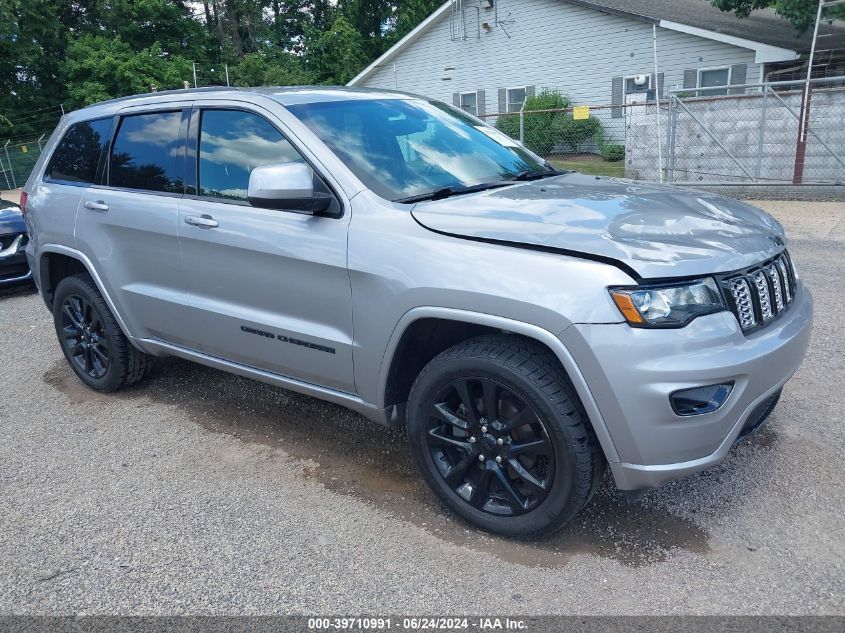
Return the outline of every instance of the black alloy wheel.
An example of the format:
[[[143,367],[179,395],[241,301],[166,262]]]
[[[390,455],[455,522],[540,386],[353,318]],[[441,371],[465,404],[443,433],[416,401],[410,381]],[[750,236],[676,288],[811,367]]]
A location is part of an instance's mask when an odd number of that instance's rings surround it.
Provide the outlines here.
[[[501,383],[487,377],[461,377],[450,382],[437,398],[431,409],[427,441],[432,460],[449,487],[473,507],[497,516],[515,516],[529,512],[543,502],[550,490],[555,471],[555,455],[548,433],[541,419],[528,403]]]
[[[69,358],[78,370],[96,380],[102,379],[107,373],[110,362],[110,349],[104,329],[103,319],[94,306],[82,296],[73,293],[64,299],[61,310],[61,320],[62,344],[67,351]]]
[[[411,452],[428,485],[452,511],[478,528],[515,538],[534,538],[551,534],[573,519],[588,502],[601,482],[606,466],[605,458],[575,390],[557,359],[546,347],[518,335],[492,334],[463,341],[435,356],[416,377],[407,401],[407,424]]]
[[[154,358],[134,346],[124,333],[92,278],[87,273],[79,273],[64,278],[56,285],[52,299],[54,326],[62,351],[75,374],[89,387],[101,392],[109,392],[138,382],[148,374],[154,363]]]

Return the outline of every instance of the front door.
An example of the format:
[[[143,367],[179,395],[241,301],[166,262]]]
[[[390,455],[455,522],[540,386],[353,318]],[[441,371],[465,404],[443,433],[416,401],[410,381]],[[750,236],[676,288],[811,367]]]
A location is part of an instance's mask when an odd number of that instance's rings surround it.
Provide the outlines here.
[[[196,141],[196,195],[187,195],[180,204],[179,238],[190,299],[205,354],[353,394],[351,287],[346,265],[348,213],[339,219],[252,207],[246,199],[250,170],[260,165],[304,160],[300,153],[262,113],[245,109],[194,108],[190,133]]]

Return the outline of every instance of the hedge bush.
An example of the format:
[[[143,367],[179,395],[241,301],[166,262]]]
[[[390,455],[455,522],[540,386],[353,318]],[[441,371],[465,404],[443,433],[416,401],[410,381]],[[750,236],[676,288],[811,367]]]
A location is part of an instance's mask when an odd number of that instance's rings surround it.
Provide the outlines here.
[[[563,111],[571,106],[570,100],[558,91],[546,89],[534,96],[527,99],[524,110],[524,144],[533,152],[540,155],[548,155],[554,146],[563,139],[568,117]],[[517,140],[520,138],[520,116],[517,114],[500,115],[495,123],[498,130]],[[561,110],[558,112],[536,112],[546,110]]]
[[[601,134],[603,137],[603,127],[601,123],[598,119],[592,117],[585,119],[575,120],[571,115],[567,115],[563,128],[560,140],[568,146],[573,153],[580,153],[583,145],[587,141],[591,139],[597,139]]]
[[[624,160],[625,156],[625,148],[623,145],[611,143],[602,144],[600,149],[602,158],[604,161],[613,162]]]

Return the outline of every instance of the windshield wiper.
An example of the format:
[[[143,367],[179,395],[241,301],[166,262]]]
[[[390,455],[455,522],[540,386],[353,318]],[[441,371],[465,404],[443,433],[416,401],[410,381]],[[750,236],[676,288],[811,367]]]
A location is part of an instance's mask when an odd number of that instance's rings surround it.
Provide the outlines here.
[[[563,174],[564,172],[553,169],[549,169],[547,170],[526,170],[518,173],[510,180],[517,182],[536,180]]]
[[[457,187],[449,186],[440,188],[435,191],[394,200],[394,202],[403,203],[410,203],[439,200],[454,196],[477,192],[510,185],[512,181],[499,181],[501,182],[484,183],[467,187]]]

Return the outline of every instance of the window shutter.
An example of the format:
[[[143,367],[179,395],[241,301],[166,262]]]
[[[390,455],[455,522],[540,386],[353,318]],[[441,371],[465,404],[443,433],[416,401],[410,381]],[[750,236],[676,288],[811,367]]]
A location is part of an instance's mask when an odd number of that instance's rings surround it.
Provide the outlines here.
[[[478,90],[476,94],[477,94],[477,116],[482,117],[486,114],[486,95],[485,90]]]
[[[731,70],[730,85],[743,85],[746,83],[747,71],[747,64],[736,64],[731,66]],[[734,90],[729,90],[729,94],[743,94],[745,89],[736,89]]]
[[[455,92],[457,93],[453,93],[453,105],[459,108],[461,107],[460,97],[460,93]]]
[[[624,82],[623,77],[612,77],[611,101],[614,106],[622,106],[624,99]],[[623,109],[620,107],[612,108],[612,118],[621,118],[623,115]]]
[[[692,89],[697,87],[698,76],[697,69],[685,69],[683,76],[683,89]]]
[[[526,86],[526,98],[528,99],[532,98],[536,96],[536,86],[534,85],[528,85],[530,86]]]
[[[505,88],[500,88],[498,92],[498,110],[499,114],[507,112],[507,92]]]

